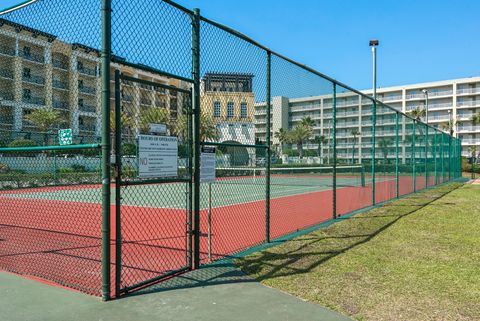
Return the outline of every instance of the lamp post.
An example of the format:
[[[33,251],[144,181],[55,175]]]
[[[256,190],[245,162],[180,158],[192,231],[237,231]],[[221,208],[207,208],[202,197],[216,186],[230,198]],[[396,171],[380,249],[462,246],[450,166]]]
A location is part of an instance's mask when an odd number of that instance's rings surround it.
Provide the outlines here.
[[[428,91],[427,89],[423,89],[422,92],[424,93],[425,97],[425,114],[426,122],[428,125],[428,108],[429,102]]]
[[[379,44],[379,41],[377,40],[370,40],[368,45],[372,47],[373,65],[373,97],[376,101],[376,90],[377,86],[376,81],[376,48]]]

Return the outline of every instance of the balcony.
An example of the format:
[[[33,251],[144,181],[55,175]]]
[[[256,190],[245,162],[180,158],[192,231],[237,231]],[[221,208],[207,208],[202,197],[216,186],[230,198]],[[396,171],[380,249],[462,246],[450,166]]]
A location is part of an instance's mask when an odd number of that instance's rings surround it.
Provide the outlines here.
[[[92,105],[83,104],[78,106],[79,110],[83,112],[96,113],[96,107]]]
[[[40,97],[30,96],[32,97],[23,97],[22,100],[25,103],[36,105],[45,105],[45,99]]]
[[[79,73],[90,76],[97,76],[97,73],[96,68],[95,68],[82,67],[77,69]]]
[[[14,74],[12,70],[4,68],[0,68],[0,77],[1,77],[9,79],[13,79],[14,78]]]
[[[457,94],[473,94],[480,93],[480,87],[476,88],[467,88],[457,89]]]
[[[458,132],[480,132],[480,125],[475,126],[471,125],[473,126],[459,126],[458,128]]]
[[[54,88],[67,90],[68,88],[68,84],[69,83],[58,80],[54,79],[52,82],[52,85]]]
[[[428,96],[429,98],[443,96],[448,96],[453,94],[453,90],[445,90],[443,91],[430,91],[428,92]],[[406,97],[408,99],[425,99],[425,94],[423,93],[419,93],[417,94],[407,94]]]
[[[69,109],[69,105],[68,102],[57,100],[53,100],[53,108],[58,109],[64,110],[68,110]]]
[[[25,52],[20,52],[20,56],[24,58],[26,60],[34,62],[43,64],[45,62],[45,58],[44,55],[37,53],[32,52],[27,54],[23,53]]]
[[[464,138],[460,141],[462,141],[462,144],[480,144],[480,138]]]
[[[13,101],[14,99],[14,94],[12,89],[12,91],[4,90],[0,90],[0,100],[8,100]]]
[[[398,100],[402,100],[402,95],[394,95],[390,96],[386,96],[380,99],[380,101],[384,102]]]
[[[428,107],[429,110],[445,108],[451,108],[453,105],[453,103],[437,103],[433,104],[429,104]]]
[[[431,116],[433,115],[428,115],[429,121],[433,120],[438,121],[445,121],[449,120],[450,115],[439,115]]]
[[[152,100],[147,98],[142,97],[140,100],[140,103],[143,105],[149,105],[149,107],[152,103]]]
[[[0,45],[0,54],[1,54],[9,56],[15,56],[15,49],[16,48],[5,45]]]
[[[96,126],[93,124],[80,124],[79,126],[79,130],[89,132],[95,132],[96,130]]]
[[[476,107],[480,106],[480,100],[476,100],[474,101],[458,101],[457,104],[458,107]]]
[[[5,125],[13,125],[14,121],[14,119],[13,115],[4,115],[0,116],[0,124]]]
[[[96,88],[87,86],[79,86],[78,88],[80,92],[86,94],[95,95],[96,93]]]
[[[53,57],[55,58],[52,58],[52,63],[53,67],[64,70],[68,70],[68,62],[62,59],[57,58]]]
[[[22,80],[26,82],[34,84],[43,85],[45,84],[45,78],[41,76],[35,75],[22,75]]]

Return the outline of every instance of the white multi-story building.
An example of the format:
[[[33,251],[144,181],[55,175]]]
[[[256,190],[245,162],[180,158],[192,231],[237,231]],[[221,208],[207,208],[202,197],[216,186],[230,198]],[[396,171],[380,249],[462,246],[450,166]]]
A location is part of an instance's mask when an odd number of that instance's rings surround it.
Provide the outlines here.
[[[471,119],[473,115],[480,112],[480,77],[465,78],[392,87],[377,88],[377,99],[387,105],[406,114],[416,108],[426,109],[428,95],[428,123],[434,127],[442,129],[442,124],[452,123],[454,136],[462,139],[462,156],[469,156],[469,146],[480,146],[480,125],[473,125]],[[338,155],[346,157],[350,155],[349,149],[355,140],[356,147],[361,146],[356,157],[368,157],[369,153],[371,137],[371,104],[370,100],[352,92],[341,92],[336,95],[337,117],[337,139]],[[292,128],[304,118],[309,117],[316,122],[313,136],[331,137],[332,113],[332,94],[327,95],[290,99],[286,97],[273,97],[271,119],[272,133],[276,132],[281,128]],[[377,137],[395,137],[395,112],[377,107]],[[256,138],[265,141],[265,103],[257,103],[255,107]],[[310,143],[304,146],[305,149],[317,149],[318,145]],[[403,155],[408,156],[408,146],[402,146]],[[400,132],[405,142],[405,123]],[[278,139],[272,136],[272,143],[279,144]],[[371,90],[361,91],[368,95],[373,94]],[[324,149],[328,148],[329,144],[325,144]],[[352,135],[354,131],[359,133]],[[423,116],[422,121],[427,119]]]

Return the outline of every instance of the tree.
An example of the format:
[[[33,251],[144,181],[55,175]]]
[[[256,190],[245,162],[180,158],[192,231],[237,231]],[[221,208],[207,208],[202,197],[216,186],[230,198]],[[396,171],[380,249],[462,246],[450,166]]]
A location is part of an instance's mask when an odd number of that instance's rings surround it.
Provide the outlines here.
[[[323,135],[319,136],[315,136],[312,142],[315,144],[317,144],[317,152],[318,156],[322,159],[323,157],[322,152],[323,144],[327,142],[327,140],[325,136]]]
[[[383,138],[378,141],[378,146],[381,150],[383,152],[384,158],[384,163],[387,164],[387,158],[389,150],[389,148],[392,144],[393,143],[391,139],[385,138]]]
[[[283,154],[284,150],[284,144],[290,143],[288,134],[288,130],[283,130],[285,129],[281,128],[276,132],[274,133],[274,137],[278,139],[280,144],[280,153]]]
[[[440,129],[444,131],[449,132],[453,137],[454,131],[454,127],[456,123],[455,121],[451,120],[450,120],[446,123],[444,123],[440,124]]]
[[[477,113],[473,115],[472,114],[471,121],[474,126],[478,124],[479,122],[480,124],[480,112],[478,113]]]
[[[150,124],[154,123],[157,124],[166,124],[170,128],[170,115],[168,110],[165,108],[154,107],[156,108],[150,108],[142,112],[140,118],[140,123],[139,125],[141,132],[148,133],[150,129]]]
[[[218,131],[215,122],[213,118],[202,111],[200,117],[200,141],[204,142],[205,141],[212,141],[218,139]],[[175,134],[179,137],[184,140],[188,137],[188,118],[186,114],[181,114],[177,119],[176,123],[172,126]]]
[[[25,116],[25,119],[33,124],[40,132],[44,133],[44,146],[48,145],[48,139],[49,131],[53,129],[53,125],[59,123],[61,120],[61,116],[59,112],[55,110],[51,109],[35,109],[29,114]]]
[[[300,158],[304,157],[303,156],[303,144],[311,138],[313,131],[313,130],[310,126],[306,126],[306,125],[301,124],[296,126],[293,129],[288,132],[287,136],[289,136],[291,142],[296,143]]]
[[[426,110],[424,108],[416,107],[416,108],[412,110],[407,113],[408,114],[415,119],[420,121],[422,118],[426,116]]]
[[[360,135],[359,129],[355,128],[353,130],[352,128],[351,134],[354,138],[353,142],[352,157],[352,164],[354,164],[355,155],[356,139],[358,135]]]
[[[315,125],[315,121],[310,117],[304,117],[301,121],[301,125],[302,125],[313,128]]]

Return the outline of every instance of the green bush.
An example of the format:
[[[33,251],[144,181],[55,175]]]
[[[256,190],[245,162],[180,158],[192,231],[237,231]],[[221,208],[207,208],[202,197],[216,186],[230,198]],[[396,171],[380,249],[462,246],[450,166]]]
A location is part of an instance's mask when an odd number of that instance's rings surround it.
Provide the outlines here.
[[[0,163],[0,173],[3,174],[8,173],[10,171],[10,167],[6,164],[4,164]]]
[[[122,144],[121,153],[122,151],[122,156],[136,156],[137,154],[137,148],[135,144],[129,143],[124,143],[126,144]]]
[[[8,146],[9,147],[28,147],[37,146],[36,142],[30,139],[26,139],[20,138],[21,139],[16,139],[9,143]]]

